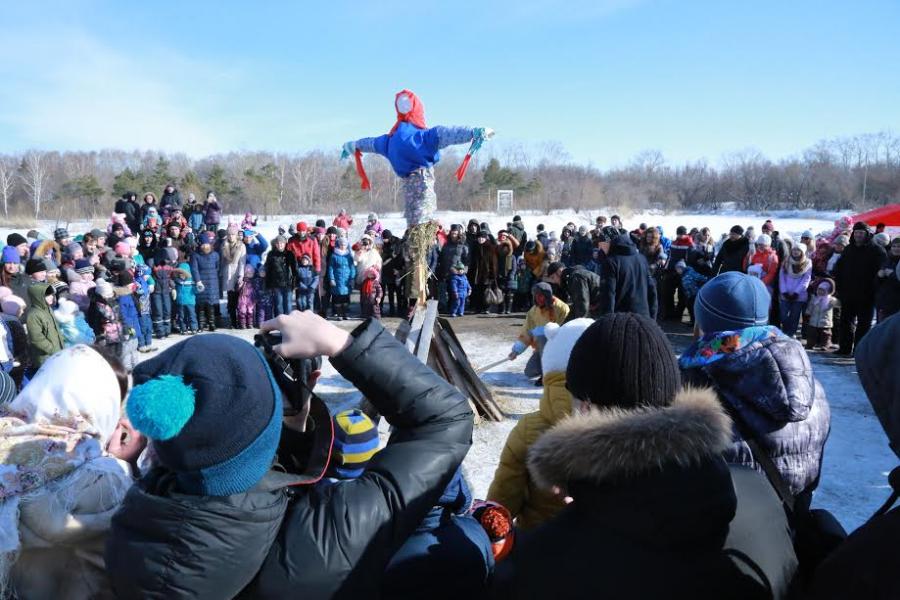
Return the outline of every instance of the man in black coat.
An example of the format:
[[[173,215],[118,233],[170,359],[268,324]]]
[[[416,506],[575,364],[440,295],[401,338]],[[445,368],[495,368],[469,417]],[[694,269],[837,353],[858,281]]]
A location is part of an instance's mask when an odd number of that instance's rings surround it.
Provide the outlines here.
[[[854,348],[870,329],[874,316],[877,273],[887,256],[883,248],[872,242],[872,236],[865,221],[854,224],[851,243],[843,252],[834,269],[837,296],[841,303],[838,355],[850,356]]]
[[[133,192],[127,192],[115,203],[114,212],[125,215],[125,222],[134,237],[139,234],[141,227],[141,209],[136,199],[136,194]]]
[[[736,225],[731,228],[728,238],[723,243],[717,255],[713,264],[713,275],[731,271],[746,272],[747,264],[750,252],[750,241],[744,234],[744,230],[740,225]]]
[[[566,322],[583,317],[596,318],[602,301],[603,287],[603,282],[597,274],[580,265],[573,267],[567,267],[561,262],[549,264],[545,281],[560,289],[560,295],[571,306]]]
[[[648,292],[649,271],[647,262],[638,252],[628,234],[615,237],[610,243],[607,256],[601,267],[601,277],[605,287],[599,311],[600,315],[617,312],[630,312],[649,317]]]
[[[512,237],[516,239],[517,243],[513,252],[516,257],[519,257],[523,254],[527,240],[527,234],[521,218],[519,215],[515,215],[512,222],[507,224],[507,230]]]
[[[272,444],[265,422],[273,412],[272,383],[254,348],[229,336],[203,335],[182,342],[136,369],[136,382],[153,384],[172,398],[174,378],[157,379],[161,375],[181,375],[194,389],[195,407],[179,431],[162,442],[165,464],[132,489],[115,518],[108,540],[106,562],[118,598],[283,598],[292,597],[325,598],[367,595],[378,589],[388,562],[435,504],[454,475],[470,447],[474,418],[467,401],[457,390],[416,359],[377,321],[369,319],[349,334],[310,312],[294,312],[263,324],[262,332],[279,331],[283,341],[274,351],[296,360],[328,355],[334,367],[360,390],[393,427],[392,439],[371,459],[361,477],[332,486],[314,486],[324,475],[334,437],[327,407],[316,396],[292,405],[295,410],[282,421],[281,391],[274,397],[279,429]],[[264,432],[243,449],[244,443],[262,423]],[[138,393],[129,410],[146,403],[146,393]],[[312,387],[321,372],[311,371],[306,385]],[[199,472],[185,471],[185,464],[199,464]],[[171,420],[157,432],[170,435]],[[264,464],[261,478],[248,476]]]
[[[885,505],[867,522],[849,536],[819,567],[812,583],[810,598],[823,599],[868,598],[900,598],[900,554],[897,549],[900,538],[900,507],[892,508],[894,501]],[[900,458],[900,420],[898,416],[900,393],[900,370],[900,345],[896,344],[900,336],[900,317],[894,315],[876,326],[860,343],[856,352],[856,365],[860,381],[886,435],[891,450]],[[895,467],[888,477],[893,499],[900,495],[900,467]]]
[[[159,203],[160,210],[163,217],[166,217],[172,210],[176,208],[180,210],[183,208],[183,202],[180,193],[174,185],[170,183],[166,187]]]

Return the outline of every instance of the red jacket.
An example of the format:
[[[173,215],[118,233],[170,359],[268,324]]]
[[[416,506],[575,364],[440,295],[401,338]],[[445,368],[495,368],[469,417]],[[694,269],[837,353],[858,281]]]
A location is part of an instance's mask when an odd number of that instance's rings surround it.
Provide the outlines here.
[[[318,273],[321,269],[321,261],[320,246],[318,240],[309,234],[302,241],[296,233],[288,242],[285,249],[295,255],[298,265],[303,255],[307,254],[311,257],[314,270]]]
[[[761,279],[765,285],[771,289],[775,279],[778,275],[779,261],[776,251],[771,248],[764,250],[757,250],[753,255],[750,261],[750,265],[758,264],[762,266],[762,275]]]
[[[352,217],[348,214],[345,215],[339,215],[333,220],[333,226],[341,228],[348,232],[353,222]]]

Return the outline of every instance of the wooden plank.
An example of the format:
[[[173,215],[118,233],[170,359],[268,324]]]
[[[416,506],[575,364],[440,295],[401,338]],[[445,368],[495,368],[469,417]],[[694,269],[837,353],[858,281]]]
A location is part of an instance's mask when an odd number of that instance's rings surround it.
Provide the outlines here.
[[[442,328],[439,334],[446,343],[456,363],[460,368],[465,378],[473,387],[475,392],[476,404],[482,408],[486,417],[494,421],[501,421],[503,417],[502,412],[489,391],[474,371],[465,354],[458,342],[446,330]]]
[[[411,354],[415,355],[419,338],[422,332],[422,327],[425,317],[425,307],[416,307],[411,325],[410,331],[405,343],[407,348]]]
[[[438,312],[438,302],[435,300],[431,300],[426,303],[424,318],[421,325],[421,332],[417,344],[416,355],[422,363],[427,363],[428,354],[430,350]]]
[[[446,374],[445,378],[466,396],[476,418],[476,424],[480,421],[483,416],[486,416],[485,410],[478,404],[476,404],[477,394],[472,386],[467,382],[446,346],[444,341],[439,335],[434,337],[432,344],[433,356],[436,358],[436,362]]]
[[[411,323],[407,320],[403,320],[398,326],[394,334],[396,339],[403,344],[406,344],[411,328]]]
[[[442,334],[447,336],[448,345],[467,376],[471,378],[474,384],[478,389],[480,394],[484,400],[496,406],[490,391],[475,371],[463,349],[450,324],[446,319],[441,319]]]

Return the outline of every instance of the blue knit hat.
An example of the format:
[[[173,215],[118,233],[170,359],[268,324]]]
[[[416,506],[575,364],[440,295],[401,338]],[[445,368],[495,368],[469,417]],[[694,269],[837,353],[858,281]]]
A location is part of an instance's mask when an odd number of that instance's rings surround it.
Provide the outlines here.
[[[334,437],[329,474],[340,479],[350,479],[358,477],[363,473],[369,461],[379,449],[379,438],[377,428],[371,419],[364,413],[357,409],[341,411],[333,417],[334,427]]]
[[[3,248],[2,255],[2,264],[10,264],[8,263],[17,264],[20,262],[20,256],[18,250],[15,246],[7,246]]]
[[[760,279],[738,272],[727,272],[708,281],[700,290],[695,301],[695,319],[701,331],[708,333],[739,330],[753,326],[767,325],[771,298],[765,286]]]
[[[161,464],[176,474],[179,492],[196,495],[225,496],[245,492],[255,486],[272,466],[281,432],[282,408],[281,393],[262,355],[245,340],[221,334],[210,334],[185,340],[137,366],[133,374],[135,385],[127,401],[127,413],[134,427],[153,441],[153,448]]]

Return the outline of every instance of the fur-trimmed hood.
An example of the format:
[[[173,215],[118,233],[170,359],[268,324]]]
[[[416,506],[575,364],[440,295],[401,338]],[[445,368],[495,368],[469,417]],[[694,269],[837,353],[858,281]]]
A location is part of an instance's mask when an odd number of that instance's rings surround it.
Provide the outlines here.
[[[599,484],[661,470],[668,464],[687,466],[720,454],[730,445],[732,436],[731,421],[710,388],[688,389],[681,391],[670,406],[662,408],[616,409],[594,410],[586,415],[574,415],[564,419],[540,437],[528,452],[528,471],[539,486],[546,489],[556,486],[568,490],[570,481]]]

